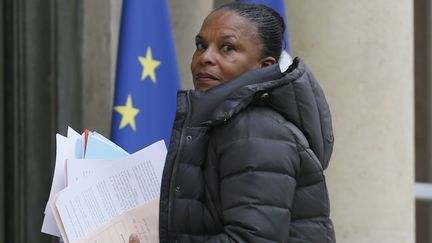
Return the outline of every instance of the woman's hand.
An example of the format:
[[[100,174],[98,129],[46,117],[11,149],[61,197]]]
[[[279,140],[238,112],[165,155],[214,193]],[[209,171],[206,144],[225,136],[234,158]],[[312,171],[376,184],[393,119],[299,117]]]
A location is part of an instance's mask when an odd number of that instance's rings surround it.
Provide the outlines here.
[[[140,243],[139,239],[137,234],[134,233],[130,235],[129,239],[129,243]]]

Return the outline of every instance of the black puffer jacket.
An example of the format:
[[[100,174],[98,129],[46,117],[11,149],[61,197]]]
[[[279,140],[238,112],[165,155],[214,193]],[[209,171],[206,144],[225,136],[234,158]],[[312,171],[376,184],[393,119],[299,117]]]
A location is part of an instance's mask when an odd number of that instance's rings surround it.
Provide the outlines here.
[[[320,87],[302,61],[297,58],[286,73],[281,73],[279,67],[275,65],[246,73],[237,78],[204,92],[184,91],[178,93],[177,112],[162,181],[160,209],[160,242],[295,242],[320,243],[335,242],[333,226],[329,218],[329,201],[323,171],[327,167],[332,150],[333,139],[330,112],[324,96]]]

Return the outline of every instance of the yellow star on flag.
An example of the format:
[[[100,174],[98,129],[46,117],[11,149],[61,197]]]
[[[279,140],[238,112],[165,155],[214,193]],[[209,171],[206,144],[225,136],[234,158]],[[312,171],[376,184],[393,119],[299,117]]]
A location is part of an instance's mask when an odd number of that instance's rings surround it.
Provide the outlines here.
[[[134,131],[136,130],[135,121],[135,116],[139,113],[139,109],[137,109],[133,107],[132,98],[130,94],[129,94],[127,98],[126,104],[123,106],[115,106],[114,109],[122,115],[121,123],[119,128],[121,129],[125,127],[125,126],[129,124],[133,130]]]
[[[152,55],[152,51],[150,47],[148,47],[146,53],[146,57],[138,56],[138,58],[143,68],[141,78],[141,80],[143,80],[147,77],[151,77],[150,78],[154,84],[156,83],[156,79],[155,70],[161,63],[162,62],[153,59]]]

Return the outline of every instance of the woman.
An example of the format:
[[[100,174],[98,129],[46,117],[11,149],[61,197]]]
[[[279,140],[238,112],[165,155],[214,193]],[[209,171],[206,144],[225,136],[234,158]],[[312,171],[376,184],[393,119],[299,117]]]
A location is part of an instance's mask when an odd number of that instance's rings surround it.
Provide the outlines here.
[[[296,58],[287,71],[282,73],[277,65],[283,45],[284,24],[282,18],[273,10],[262,5],[232,3],[214,10],[205,20],[196,38],[196,50],[192,58],[191,69],[196,91],[179,91],[177,113],[163,176],[160,199],[160,242],[330,242],[335,242],[333,226],[329,217],[329,202],[323,171],[327,167],[332,150],[333,142],[330,113],[322,91],[312,75],[300,59]]]

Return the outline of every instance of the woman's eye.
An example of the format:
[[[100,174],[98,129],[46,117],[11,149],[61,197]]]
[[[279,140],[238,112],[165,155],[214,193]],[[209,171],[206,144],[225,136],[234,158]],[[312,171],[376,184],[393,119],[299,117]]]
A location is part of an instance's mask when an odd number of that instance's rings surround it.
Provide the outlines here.
[[[201,50],[205,49],[205,47],[203,43],[199,42],[196,43],[196,48],[197,50]]]
[[[234,47],[233,46],[229,44],[226,44],[222,46],[223,51],[228,52],[234,50]]]

